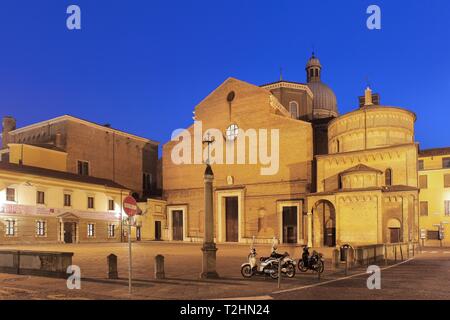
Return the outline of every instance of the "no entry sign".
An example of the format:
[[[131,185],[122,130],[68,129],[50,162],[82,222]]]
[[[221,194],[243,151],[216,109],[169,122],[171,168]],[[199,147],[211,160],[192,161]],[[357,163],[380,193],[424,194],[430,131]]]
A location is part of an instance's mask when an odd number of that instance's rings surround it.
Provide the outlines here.
[[[126,214],[130,217],[135,216],[137,213],[138,208],[137,205],[136,201],[133,197],[129,196],[127,196],[123,201],[123,208]]]

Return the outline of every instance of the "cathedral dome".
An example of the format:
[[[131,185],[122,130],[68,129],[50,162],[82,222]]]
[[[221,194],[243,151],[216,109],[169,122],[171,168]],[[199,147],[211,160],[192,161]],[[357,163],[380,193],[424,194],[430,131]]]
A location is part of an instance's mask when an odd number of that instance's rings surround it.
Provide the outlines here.
[[[307,63],[305,68],[307,75],[307,85],[313,94],[313,118],[319,118],[336,117],[338,116],[336,95],[334,94],[333,90],[321,81],[321,71],[322,67],[320,62],[318,58],[313,53]]]
[[[313,108],[314,118],[333,117],[338,117],[337,106],[337,100],[335,95],[331,88],[325,84],[321,82],[311,82],[307,84],[307,85],[313,94]]]

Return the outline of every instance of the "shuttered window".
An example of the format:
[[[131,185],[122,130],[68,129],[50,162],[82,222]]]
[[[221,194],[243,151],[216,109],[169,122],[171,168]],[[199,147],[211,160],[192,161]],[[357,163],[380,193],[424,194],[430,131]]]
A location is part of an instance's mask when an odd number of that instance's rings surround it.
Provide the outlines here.
[[[450,174],[445,174],[444,177],[444,187],[446,188],[450,188]]]
[[[427,189],[428,187],[427,178],[429,177],[426,175],[422,175],[420,176],[419,177],[419,188],[423,189]]]
[[[428,216],[428,202],[426,201],[421,201],[420,204],[420,215],[423,216]]]

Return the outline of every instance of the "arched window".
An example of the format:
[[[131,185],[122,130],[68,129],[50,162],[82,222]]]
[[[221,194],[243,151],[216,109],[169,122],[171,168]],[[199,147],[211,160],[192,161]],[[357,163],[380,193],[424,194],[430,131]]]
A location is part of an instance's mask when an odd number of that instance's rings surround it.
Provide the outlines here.
[[[315,76],[318,77],[319,75],[319,69],[315,69]]]
[[[293,119],[298,119],[298,114],[299,112],[298,107],[298,103],[294,101],[291,101],[289,104],[289,111]]]
[[[386,169],[385,174],[385,185],[387,186],[391,186],[392,184],[392,171],[389,167],[389,169]]]
[[[313,77],[314,75],[314,69],[310,69],[310,77]]]

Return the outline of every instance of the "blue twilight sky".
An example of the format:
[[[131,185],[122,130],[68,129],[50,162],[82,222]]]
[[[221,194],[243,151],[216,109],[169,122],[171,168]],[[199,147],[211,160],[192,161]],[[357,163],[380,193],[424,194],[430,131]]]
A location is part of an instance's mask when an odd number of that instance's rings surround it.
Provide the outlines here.
[[[340,114],[357,108],[357,96],[362,94],[368,77],[374,91],[380,93],[383,104],[402,106],[417,113],[416,138],[423,148],[450,146],[450,0],[371,0],[322,1],[280,0],[184,0],[180,1],[146,0],[109,1],[103,0],[42,0],[36,1],[2,0],[0,4],[0,115],[14,115],[21,126],[64,114],[70,114],[103,124],[110,123],[113,127],[163,142],[168,141],[173,130],[190,124],[194,106],[229,76],[258,85],[278,80],[280,65],[286,80],[305,82],[304,66],[314,46],[323,66],[323,81],[333,88],[337,96]],[[371,4],[380,5],[382,12],[382,30],[372,32],[366,28],[366,8]],[[66,9],[71,4],[80,5],[82,13],[82,31],[69,31],[66,27]]]

